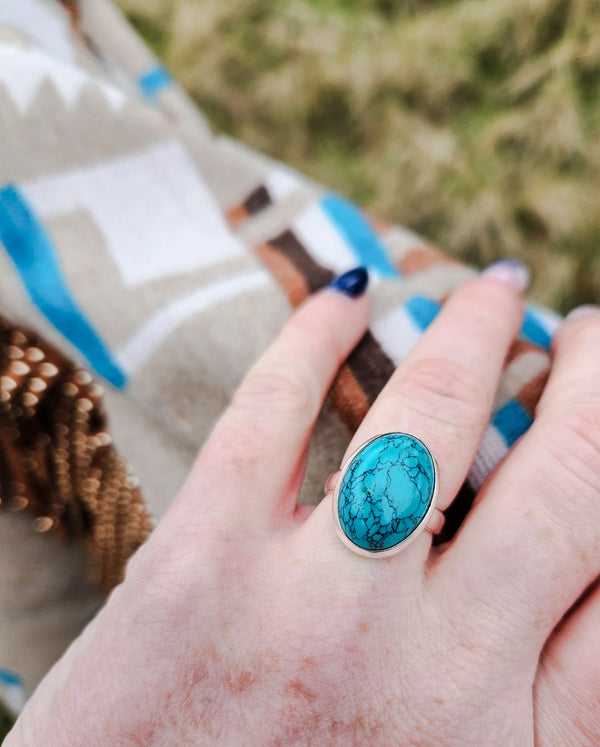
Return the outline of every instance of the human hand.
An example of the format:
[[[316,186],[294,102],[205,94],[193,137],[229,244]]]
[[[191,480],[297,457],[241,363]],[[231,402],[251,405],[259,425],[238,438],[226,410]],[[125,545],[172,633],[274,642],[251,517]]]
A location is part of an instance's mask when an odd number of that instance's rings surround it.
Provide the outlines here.
[[[43,681],[5,744],[10,745],[124,745],[243,744],[556,745],[598,744],[600,735],[597,694],[600,681],[600,592],[590,588],[600,571],[600,333],[600,313],[594,312],[566,321],[554,340],[554,368],[533,425],[484,486],[458,535],[447,545],[433,549],[427,531],[392,558],[363,558],[346,549],[334,532],[329,498],[315,508],[296,505],[310,431],[332,377],[367,325],[368,302],[326,290],[308,301],[252,370],[200,454],[189,479],[147,543],[130,561],[125,580],[113,593],[104,608]],[[515,277],[502,269],[465,284],[450,300],[387,385],[352,439],[348,453],[374,435],[390,431],[412,432],[427,444],[439,464],[439,508],[448,507],[464,480],[489,416],[503,360],[521,320],[522,304]]]

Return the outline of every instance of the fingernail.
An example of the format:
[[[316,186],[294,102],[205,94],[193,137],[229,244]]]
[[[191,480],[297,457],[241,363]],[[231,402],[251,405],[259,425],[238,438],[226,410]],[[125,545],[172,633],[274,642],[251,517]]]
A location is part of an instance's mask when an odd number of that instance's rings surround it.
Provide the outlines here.
[[[524,264],[516,260],[510,259],[502,259],[491,264],[482,272],[483,276],[490,277],[505,283],[520,293],[522,293],[529,286],[531,275],[530,269]]]
[[[344,294],[351,298],[357,298],[365,292],[368,284],[368,270],[364,267],[360,266],[344,273],[335,279],[328,287]]]
[[[600,316],[600,307],[589,304],[577,307],[571,311],[569,313],[565,318],[565,320],[571,320],[578,319],[581,317],[592,315]]]

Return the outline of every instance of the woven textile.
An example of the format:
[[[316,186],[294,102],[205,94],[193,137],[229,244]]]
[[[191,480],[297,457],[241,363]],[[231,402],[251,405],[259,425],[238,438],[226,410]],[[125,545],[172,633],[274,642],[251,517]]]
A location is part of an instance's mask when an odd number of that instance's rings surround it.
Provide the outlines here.
[[[90,374],[75,365],[33,333],[14,327],[0,317],[0,487],[3,507],[12,512],[26,511],[34,516],[31,527],[38,532],[53,531],[59,538],[83,543],[89,560],[89,577],[107,591],[120,581],[126,561],[151,532],[151,521],[138,490],[139,483],[116,453],[106,426],[105,413],[101,403],[102,389],[92,381]]]
[[[476,271],[452,260],[410,231],[380,221],[286,167],[210,131],[203,117],[106,0],[60,3],[54,0],[0,0],[0,312],[8,321],[3,326],[27,337],[17,349],[37,348],[61,359],[63,405],[66,383],[92,388],[81,395],[96,413],[108,411],[116,451],[103,422],[80,426],[87,456],[78,465],[66,496],[52,479],[41,485],[35,469],[23,477],[0,480],[4,508],[25,508],[0,514],[0,666],[22,672],[29,690],[101,601],[86,578],[80,543],[58,544],[50,534],[81,540],[81,525],[66,519],[85,505],[90,529],[84,550],[95,561],[108,531],[112,532],[109,585],[119,579],[128,556],[149,531],[149,513],[161,517],[190,467],[197,451],[246,371],[301,302],[337,274],[362,263],[370,269],[374,310],[372,327],[340,371],[317,425],[301,500],[317,502],[325,476],[337,467],[350,437],[394,369],[435,316],[447,295]],[[489,424],[465,486],[448,514],[447,532],[453,532],[484,479],[529,425],[549,369],[548,343],[558,319],[543,309],[528,307],[519,340],[511,348]],[[43,441],[52,461],[61,447],[48,420]],[[15,381],[14,371],[0,381],[0,403]],[[15,454],[0,440],[14,470],[26,451]],[[63,578],[64,584],[40,584],[38,574],[43,566],[45,577]],[[86,370],[106,388],[102,404]],[[1,435],[15,415],[0,409]],[[16,500],[15,483],[27,489],[27,502]],[[140,480],[145,507],[131,480],[131,470]],[[74,398],[71,417],[80,412]]]

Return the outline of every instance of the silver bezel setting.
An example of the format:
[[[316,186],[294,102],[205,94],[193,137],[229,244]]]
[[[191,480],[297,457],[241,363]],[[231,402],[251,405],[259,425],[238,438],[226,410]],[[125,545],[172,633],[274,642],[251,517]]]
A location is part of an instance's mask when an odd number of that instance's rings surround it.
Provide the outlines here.
[[[427,446],[419,437],[407,432],[386,432],[372,437],[359,446],[344,462],[338,473],[332,493],[332,509],[335,529],[343,544],[355,553],[363,557],[374,558],[380,558],[389,557],[398,553],[414,541],[427,528],[429,523],[437,526],[440,513],[437,509],[438,479],[438,470],[437,463],[430,450]],[[430,457],[433,465],[434,476],[434,486],[431,501],[427,511],[420,522],[407,537],[392,547],[385,550],[375,551],[368,550],[357,545],[349,539],[341,526],[338,509],[339,490],[344,476],[350,464],[358,454],[372,442],[386,436],[395,436],[400,435],[409,437],[419,442]]]

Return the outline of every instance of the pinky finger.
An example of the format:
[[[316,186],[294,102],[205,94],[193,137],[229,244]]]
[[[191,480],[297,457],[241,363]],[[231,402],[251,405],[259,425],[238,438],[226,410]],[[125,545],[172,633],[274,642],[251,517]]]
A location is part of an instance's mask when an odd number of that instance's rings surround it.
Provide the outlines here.
[[[551,747],[555,745],[600,745],[600,635],[600,586],[597,581],[595,586],[558,628],[548,642],[541,658],[534,690],[536,721],[536,745]]]

